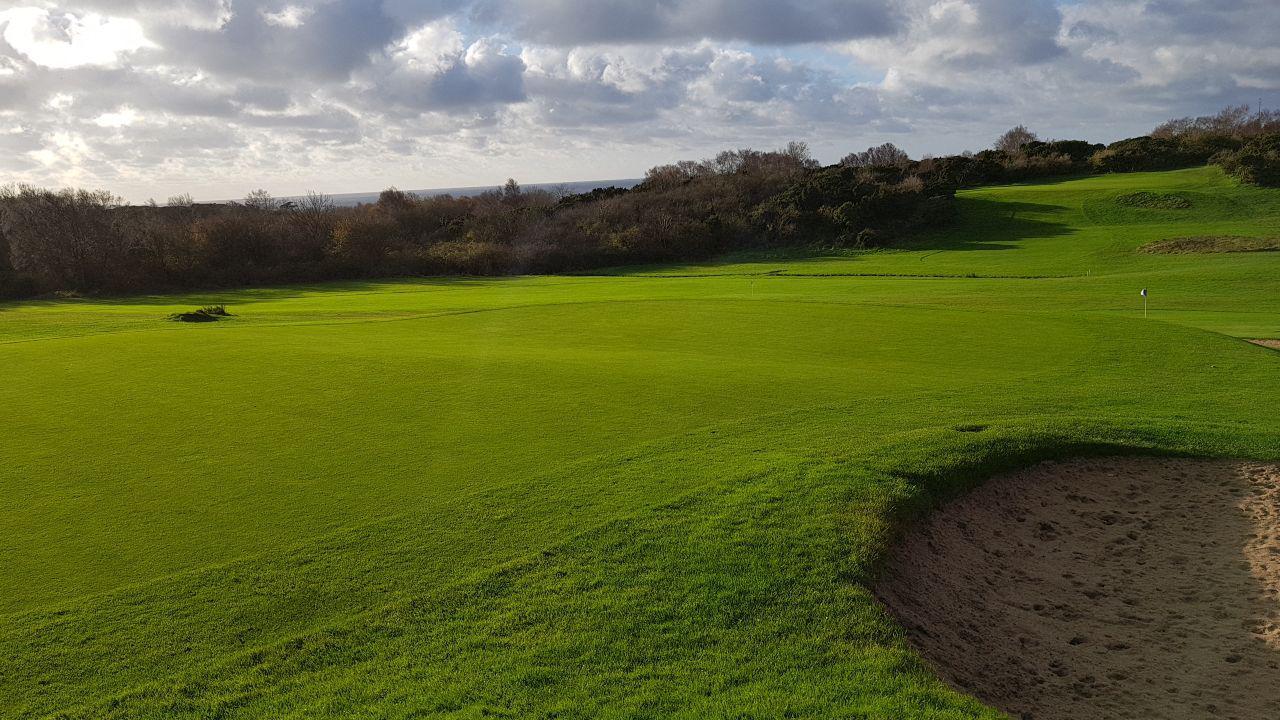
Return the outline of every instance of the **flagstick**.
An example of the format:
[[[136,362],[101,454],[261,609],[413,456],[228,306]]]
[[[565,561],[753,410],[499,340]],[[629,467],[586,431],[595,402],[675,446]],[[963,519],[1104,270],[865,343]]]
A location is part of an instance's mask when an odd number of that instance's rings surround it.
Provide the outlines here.
[[[1144,301],[1144,318],[1145,320],[1148,316],[1148,311],[1147,304],[1148,306],[1148,301],[1146,296],[1145,295],[1143,299]]]

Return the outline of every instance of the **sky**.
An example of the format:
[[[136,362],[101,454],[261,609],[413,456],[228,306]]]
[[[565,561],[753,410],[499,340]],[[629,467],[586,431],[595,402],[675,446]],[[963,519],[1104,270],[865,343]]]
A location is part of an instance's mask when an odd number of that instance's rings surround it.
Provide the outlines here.
[[[987,148],[1002,131],[1022,122],[1044,137],[1109,141],[1146,133],[1164,119],[1212,112],[1228,104],[1280,106],[1280,0],[412,0],[0,0],[0,182],[109,189],[135,202],[187,192],[199,199],[234,199],[259,186],[280,195],[499,184],[506,177],[538,182],[639,177],[650,166],[738,147],[770,148],[805,140],[824,163],[881,142],[893,142],[916,157]]]

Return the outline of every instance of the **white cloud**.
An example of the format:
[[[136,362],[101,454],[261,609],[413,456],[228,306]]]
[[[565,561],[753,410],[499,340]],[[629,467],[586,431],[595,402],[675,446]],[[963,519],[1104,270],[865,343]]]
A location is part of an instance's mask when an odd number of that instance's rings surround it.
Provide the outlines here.
[[[103,128],[119,128],[131,126],[143,117],[134,109],[128,106],[123,106],[119,110],[102,114],[93,119],[93,124]]]
[[[74,95],[67,93],[57,93],[48,97],[46,103],[46,107],[55,110],[64,110],[71,107],[75,101]]]
[[[451,64],[453,59],[462,54],[466,46],[462,35],[451,22],[442,21],[427,24],[410,33],[393,47],[391,53],[394,61],[412,70],[433,73],[441,72]]]
[[[122,55],[154,45],[145,37],[141,24],[133,19],[109,17],[93,13],[81,15],[48,10],[36,7],[22,7],[0,12],[0,25],[4,26],[3,39],[12,48],[35,64],[48,68],[63,69],[94,65],[111,65],[116,63]]]
[[[527,181],[637,175],[647,166],[736,146],[773,147],[792,139],[808,140],[825,160],[890,139],[914,154],[979,149],[1012,124],[1024,122],[1045,135],[1105,141],[1146,131],[1167,117],[1210,112],[1227,102],[1280,101],[1280,50],[1274,42],[1280,7],[1274,0],[808,0],[61,0],[16,0],[23,6],[0,10],[0,116],[24,129],[0,142],[0,172],[13,179],[56,185],[79,181],[143,198],[188,190],[201,197],[236,197],[251,183],[285,194],[311,187],[334,191],[488,183],[512,175]]]
[[[276,12],[261,11],[264,19],[268,24],[288,28],[300,28],[313,11],[313,8],[294,5],[288,5]]]

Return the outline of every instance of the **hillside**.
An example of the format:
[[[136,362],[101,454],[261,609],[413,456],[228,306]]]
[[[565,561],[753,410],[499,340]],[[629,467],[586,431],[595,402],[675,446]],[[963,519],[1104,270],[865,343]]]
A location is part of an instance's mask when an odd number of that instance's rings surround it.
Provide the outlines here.
[[[706,264],[625,268],[594,274],[358,282],[104,300],[45,300],[0,304],[0,401],[8,420],[0,468],[0,717],[812,717],[939,718],[1000,717],[936,680],[867,590],[900,521],[988,476],[1045,458],[1125,451],[1277,459],[1280,353],[1241,340],[1280,337],[1279,252],[1153,254],[1141,248],[1172,237],[1280,237],[1280,191],[1239,185],[1215,167],[968,189],[957,194],[958,222],[899,249],[734,255]],[[169,322],[167,315],[212,303],[227,305],[233,317],[197,326]]]

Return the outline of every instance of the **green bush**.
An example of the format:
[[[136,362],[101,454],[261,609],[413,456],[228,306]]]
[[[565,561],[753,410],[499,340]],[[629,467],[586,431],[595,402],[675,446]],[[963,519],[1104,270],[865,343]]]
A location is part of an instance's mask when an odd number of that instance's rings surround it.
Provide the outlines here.
[[[1210,157],[1199,150],[1189,149],[1176,139],[1144,136],[1119,141],[1094,154],[1090,159],[1091,168],[1097,172],[1128,172],[1166,170],[1201,165]]]
[[[1263,186],[1276,187],[1280,186],[1280,133],[1253,138],[1237,150],[1221,152],[1213,157],[1212,162],[1220,166],[1226,172],[1244,183]]]

